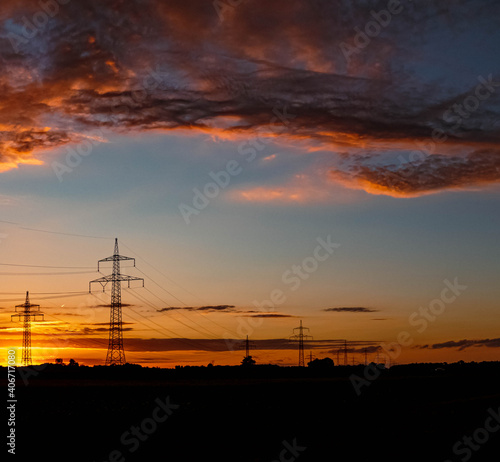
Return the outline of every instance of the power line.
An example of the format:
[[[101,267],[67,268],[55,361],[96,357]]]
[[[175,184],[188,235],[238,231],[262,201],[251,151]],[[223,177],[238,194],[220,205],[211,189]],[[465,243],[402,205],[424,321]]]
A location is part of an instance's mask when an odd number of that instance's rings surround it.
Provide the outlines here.
[[[127,291],[137,298],[140,301],[153,308],[157,313],[158,309],[153,304],[143,297],[134,292],[131,292]],[[203,336],[206,336],[207,334],[185,323],[178,319],[172,318],[168,318],[178,322],[188,328],[193,330],[199,334]],[[214,338],[218,338],[220,337],[214,336]],[[145,317],[148,319],[150,318]],[[159,313],[162,314],[164,313]],[[177,335],[179,334],[174,334]]]
[[[197,344],[196,340],[188,339],[182,336],[176,332],[161,325],[150,319],[150,317],[145,316],[138,312],[128,307],[135,313],[142,317],[146,319],[150,322],[158,326],[163,330],[175,335],[177,340],[188,345],[198,347],[195,349],[202,350],[206,350],[206,347],[199,348],[201,344]],[[135,292],[128,292],[139,300],[155,309],[156,309],[152,304],[142,297],[138,296]],[[212,351],[218,351],[217,349]]]
[[[219,338],[219,336],[208,329],[192,320],[189,320],[192,322],[196,325],[203,329],[207,331],[209,335],[213,336],[215,338]],[[195,330],[200,333],[202,333],[178,319],[174,318],[173,318],[176,321],[191,329]],[[164,301],[150,290],[146,288],[145,288],[147,291],[160,300],[163,304],[167,304]],[[165,312],[164,312],[157,310],[161,315],[166,315]],[[181,310],[181,314],[187,319],[189,318],[183,314]]]
[[[19,226],[20,229],[37,232],[47,233],[52,234],[69,236],[76,237],[81,237],[95,239],[99,239],[108,240],[113,239],[109,237],[97,236],[86,235],[74,233],[68,233],[52,231],[45,230],[34,228]]]
[[[128,316],[144,325],[149,329],[151,329],[165,336],[165,332],[169,332],[169,335],[173,334],[178,341],[182,343],[186,344],[191,347],[197,347],[194,349],[200,349],[199,345],[197,345],[195,341],[191,341],[190,339],[183,338],[180,334],[159,324],[152,320],[148,317],[141,314],[141,313],[134,310],[130,307],[127,307],[136,314],[144,318],[149,322],[158,326],[161,330],[152,327],[148,325],[127,313],[127,317]],[[130,294],[135,297],[140,301],[147,304],[147,301],[143,300],[134,293]]]
[[[52,234],[69,236],[74,237],[79,237],[95,239],[100,239],[109,240],[114,239],[110,237],[98,236],[89,235],[74,233],[60,232],[56,231],[52,231],[31,227],[27,227],[20,223],[2,220],[0,220],[0,223],[4,223],[16,226],[20,229],[35,232],[47,233]]]
[[[37,297],[37,299],[41,300],[58,299],[62,298],[63,295],[65,297],[63,298],[77,297],[88,294],[88,292],[82,292],[82,293],[66,295],[65,294],[57,295],[46,297]],[[18,297],[13,299],[0,299],[0,303],[7,302],[13,302],[18,301]],[[32,294],[37,294],[33,292]]]
[[[178,283],[166,275],[139,255],[127,245],[120,241],[128,250],[137,256],[141,260],[156,271],[166,279],[175,284],[182,289],[199,300],[204,304],[206,304],[204,300],[194,294],[193,294]],[[188,305],[159,284],[148,275],[141,270],[142,269],[136,268],[140,272],[161,289],[177,300],[185,306],[189,306]],[[220,328],[224,329],[228,331],[232,334],[236,336],[238,335],[228,329],[225,328],[216,322],[209,318],[203,318]],[[187,320],[188,318],[185,314],[181,312],[181,313]],[[192,320],[190,321],[198,325],[200,325]],[[199,316],[203,316],[196,311],[195,311]],[[162,300],[163,304],[165,302]]]
[[[91,269],[96,268],[93,266],[80,266],[82,267],[76,266],[58,266],[36,265],[17,264],[5,263],[0,263],[0,266],[9,266],[20,267],[41,268],[63,269]]]
[[[193,296],[199,300],[203,303],[205,303],[203,300],[196,295],[192,293],[175,281],[166,275],[161,271],[157,268],[151,264],[142,257],[135,252],[129,247],[121,241],[124,246],[133,253],[141,260],[143,261],[149,266],[156,271],[162,276],[166,279],[175,284],[183,290],[189,294]]]
[[[87,271],[65,272],[58,272],[36,273],[20,273],[4,272],[0,272],[1,277],[2,276],[43,276],[64,275],[85,274],[89,274],[97,272],[95,270],[93,271]]]
[[[58,295],[75,294],[87,294],[87,292],[77,291],[70,291],[66,292],[30,292],[33,296],[33,294],[38,295],[42,294],[47,295],[55,295],[60,294]],[[24,292],[0,292],[0,295],[24,295]]]
[[[106,344],[104,338],[102,343],[98,339],[90,337],[86,337],[85,340],[86,341],[98,346],[100,350],[101,349],[105,349],[106,348]],[[69,321],[67,321],[54,315],[49,313],[45,313],[45,315],[58,320],[65,323],[69,323]],[[54,338],[56,338],[56,342],[61,342],[60,337],[58,336]],[[79,346],[73,348],[77,349],[83,349]],[[57,347],[53,347],[54,349],[59,347],[55,346]],[[101,361],[99,360],[97,359],[97,361]]]
[[[152,282],[162,290],[166,292],[185,306],[189,306],[177,297],[172,294],[166,289],[161,285],[154,280],[139,268],[135,268],[145,276]],[[223,328],[224,327],[209,318],[203,318],[207,319],[219,328]],[[203,328],[209,332],[213,335],[218,335],[203,327],[191,319],[190,321],[199,326]],[[159,297],[154,295],[159,299],[166,305],[170,307],[171,306]],[[180,310],[181,315],[188,319],[188,317]],[[195,309],[194,312],[201,316]],[[230,329],[226,329],[233,334]],[[145,289],[148,290],[150,289]]]

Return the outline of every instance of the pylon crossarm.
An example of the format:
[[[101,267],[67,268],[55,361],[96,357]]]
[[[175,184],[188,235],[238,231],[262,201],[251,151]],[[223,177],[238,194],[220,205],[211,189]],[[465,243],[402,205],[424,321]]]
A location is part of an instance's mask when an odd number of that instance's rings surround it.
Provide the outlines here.
[[[121,276],[117,279],[120,281],[127,281],[128,283],[128,288],[130,288],[130,282],[139,280],[143,282],[142,287],[144,287],[144,279],[142,278],[129,276],[123,275],[119,275]]]
[[[26,306],[26,304],[22,304],[24,305],[19,305],[15,306],[15,311],[21,313],[28,311],[28,312],[33,311],[39,311],[40,309],[40,305],[32,305]],[[29,308],[29,310],[26,309]]]
[[[100,271],[100,264],[103,263],[107,262],[124,261],[124,260],[133,261],[133,266],[136,267],[135,258],[128,257],[119,255],[114,255],[98,261],[98,271]]]
[[[19,313],[15,314],[11,314],[11,322],[22,321],[24,321],[28,316],[31,320],[38,321],[37,316],[41,316],[43,319],[43,313]]]
[[[295,331],[296,330],[303,331],[307,330],[308,332],[310,329],[306,327],[296,327],[298,328],[293,328],[294,333]]]
[[[144,281],[144,279],[142,278],[136,277],[120,274],[116,275],[109,275],[90,281],[90,284],[99,282],[100,283],[106,283],[114,281],[125,281],[140,280]]]
[[[94,280],[89,282],[89,293],[91,293],[91,285],[94,283],[100,283],[104,293],[107,283],[111,281],[110,277],[108,276],[109,277],[105,277]]]

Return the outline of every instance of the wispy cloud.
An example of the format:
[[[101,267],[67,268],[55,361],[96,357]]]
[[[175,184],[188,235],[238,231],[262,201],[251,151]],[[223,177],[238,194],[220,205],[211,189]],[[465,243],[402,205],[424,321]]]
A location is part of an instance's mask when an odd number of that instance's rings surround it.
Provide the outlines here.
[[[421,345],[416,345],[415,348],[424,349],[441,349],[456,348],[459,352],[467,348],[474,347],[500,348],[500,338],[496,338],[494,339],[470,339],[472,340],[465,339],[457,341],[449,341],[440,343]]]
[[[245,315],[245,317],[249,317],[266,318],[284,318],[297,317],[289,314],[277,313],[261,313],[259,314],[249,314]]]
[[[370,313],[380,311],[375,309],[364,307],[332,307],[334,308],[329,308],[323,309],[323,311],[330,312],[339,312],[358,313]]]
[[[181,311],[195,311],[216,312],[231,312],[231,313],[235,312],[235,305],[217,305],[213,306],[209,305],[208,306],[190,307],[192,306],[178,307],[167,307],[157,310],[158,312]]]
[[[256,310],[238,309],[233,305],[206,305],[208,306],[190,307],[192,306],[180,307],[168,307],[157,310],[159,312],[183,311],[194,312],[192,311],[214,313],[223,313],[234,314],[238,316],[247,317],[272,318],[276,318],[295,317],[291,315],[282,313],[265,313]]]

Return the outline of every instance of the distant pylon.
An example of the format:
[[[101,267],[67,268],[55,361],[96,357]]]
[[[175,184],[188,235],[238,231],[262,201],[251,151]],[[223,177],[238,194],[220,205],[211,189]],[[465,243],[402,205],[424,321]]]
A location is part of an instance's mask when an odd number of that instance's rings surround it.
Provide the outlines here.
[[[29,293],[27,290],[26,295],[26,300],[24,304],[15,306],[16,314],[11,315],[11,321],[18,321],[23,320],[23,335],[22,358],[22,365],[27,366],[32,365],[31,348],[31,323],[32,317],[34,321],[43,320],[44,314],[40,312],[40,305],[31,304],[29,298]],[[37,316],[41,316],[41,319],[37,319]]]
[[[305,330],[309,331],[309,328],[305,327],[302,326],[302,319],[300,322],[300,326],[296,328],[293,329],[294,333],[297,329],[298,330],[299,334],[295,334],[290,337],[290,340],[297,341],[298,341],[299,345],[299,358],[298,365],[299,367],[303,367],[305,366],[304,355],[304,339],[311,339],[313,338],[309,335],[304,335],[303,331]]]
[[[100,283],[104,293],[106,285],[110,282],[112,282],[110,320],[108,348],[105,365],[121,365],[125,364],[125,355],[123,343],[122,316],[121,291],[121,281],[127,281],[130,289],[130,281],[137,280],[141,280],[144,288],[144,279],[121,274],[120,271],[120,261],[127,260],[133,260],[135,268],[135,259],[119,255],[118,244],[118,239],[115,239],[114,255],[98,261],[98,272],[100,269],[100,264],[104,262],[113,262],[113,271],[111,275],[105,276],[89,282],[89,292],[91,292],[91,283]]]
[[[255,346],[254,342],[250,341],[248,335],[246,336],[245,345],[245,358],[249,358],[250,356],[250,352],[251,348],[254,348],[255,350]],[[237,348],[241,348],[242,350],[242,345],[240,344],[241,345]]]

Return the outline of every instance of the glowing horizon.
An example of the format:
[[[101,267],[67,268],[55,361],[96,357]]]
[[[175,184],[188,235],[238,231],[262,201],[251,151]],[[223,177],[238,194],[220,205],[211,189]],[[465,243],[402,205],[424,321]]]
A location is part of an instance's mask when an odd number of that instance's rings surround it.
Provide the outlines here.
[[[10,323],[10,313],[27,289],[46,315],[46,322],[33,325],[34,358],[40,361],[70,356],[80,363],[104,362],[109,318],[109,293],[87,293],[89,281],[98,278],[97,261],[110,255],[117,237],[123,255],[137,258],[137,268],[124,268],[124,273],[146,278],[146,287],[123,290],[125,358],[144,364],[240,363],[241,354],[213,347],[224,338],[251,338],[261,342],[288,338],[301,319],[317,340],[346,339],[372,347],[397,342],[403,349],[396,362],[499,358],[498,279],[500,272],[498,248],[500,173],[500,81],[497,56],[500,31],[492,18],[500,15],[500,6],[488,0],[464,0],[459,6],[374,0],[365,6],[348,2],[233,2],[221,10],[203,0],[129,2],[116,7],[111,1],[49,2],[57,11],[35,0],[5,0],[0,11],[1,98],[0,113],[0,347],[20,346],[21,331]],[[294,364],[294,350],[277,345],[256,352],[257,361]],[[314,348],[318,357],[335,356],[329,348]],[[67,345],[48,353],[56,338]],[[174,339],[183,339],[195,349],[182,349]]]

